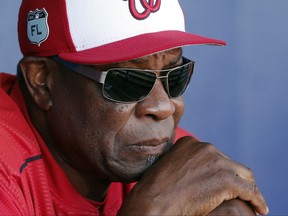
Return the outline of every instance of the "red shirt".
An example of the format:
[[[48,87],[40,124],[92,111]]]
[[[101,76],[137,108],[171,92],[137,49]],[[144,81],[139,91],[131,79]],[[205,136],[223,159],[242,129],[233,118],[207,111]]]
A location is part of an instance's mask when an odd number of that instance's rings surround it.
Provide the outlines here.
[[[105,199],[102,203],[92,201],[85,198],[78,193],[50,153],[44,142],[30,120],[26,108],[25,102],[20,89],[19,84],[15,76],[6,74],[0,74],[0,215],[116,215],[126,195],[130,191],[134,184],[111,183]],[[176,139],[182,136],[190,134],[181,129],[177,129]]]

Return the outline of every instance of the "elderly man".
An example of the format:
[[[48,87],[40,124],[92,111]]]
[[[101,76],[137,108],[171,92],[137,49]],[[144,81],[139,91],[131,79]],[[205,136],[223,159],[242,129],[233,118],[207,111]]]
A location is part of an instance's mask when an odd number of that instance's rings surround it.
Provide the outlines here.
[[[0,75],[0,156],[0,213],[7,215],[181,215],[251,215],[268,213],[265,202],[254,181],[252,172],[247,168],[229,159],[210,144],[201,142],[190,136],[180,137],[178,124],[184,111],[184,103],[182,95],[188,86],[194,67],[194,62],[182,56],[182,46],[197,44],[225,45],[225,42],[192,34],[185,32],[182,10],[177,0],[163,1],[131,0],[127,1],[115,0],[98,1],[92,0],[23,0],[19,14],[19,42],[24,57],[19,63],[17,77],[5,74]]]

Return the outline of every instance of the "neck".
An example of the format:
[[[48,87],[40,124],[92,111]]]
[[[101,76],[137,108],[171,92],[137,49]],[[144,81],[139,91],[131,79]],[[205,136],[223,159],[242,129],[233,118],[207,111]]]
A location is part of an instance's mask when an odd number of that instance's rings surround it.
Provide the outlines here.
[[[107,190],[110,184],[110,182],[106,180],[98,178],[91,170],[90,172],[77,169],[74,165],[59,152],[61,152],[55,143],[50,140],[52,139],[47,139],[45,135],[43,136],[43,133],[40,132],[41,136],[43,137],[46,144],[52,155],[56,161],[62,169],[72,184],[75,188],[82,196],[97,202],[99,202],[103,201],[106,195]]]
[[[98,179],[94,176],[96,175],[91,175],[91,171],[90,173],[86,173],[80,172],[69,163],[65,161],[65,159],[55,152],[55,150],[49,151],[54,152],[54,155],[52,152],[52,154],[57,162],[61,167],[77,191],[83,196],[89,199],[94,201],[99,202],[103,201],[106,195],[110,182],[106,181],[102,179]]]

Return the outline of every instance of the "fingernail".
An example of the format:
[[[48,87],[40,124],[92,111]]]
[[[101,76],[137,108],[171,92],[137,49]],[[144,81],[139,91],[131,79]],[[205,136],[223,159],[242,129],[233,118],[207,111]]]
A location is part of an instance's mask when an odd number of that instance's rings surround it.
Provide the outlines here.
[[[266,215],[268,215],[269,211],[268,205],[266,208]]]

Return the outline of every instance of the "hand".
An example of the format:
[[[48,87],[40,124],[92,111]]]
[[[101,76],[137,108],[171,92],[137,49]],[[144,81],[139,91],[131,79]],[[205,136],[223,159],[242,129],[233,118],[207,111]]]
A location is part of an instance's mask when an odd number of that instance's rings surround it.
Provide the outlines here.
[[[230,215],[237,216],[256,216],[256,214],[248,203],[238,199],[234,199],[232,200],[226,201],[224,202],[219,206],[207,215],[208,216],[232,216]]]
[[[177,141],[177,143],[150,168],[136,185],[125,200],[119,212],[119,215],[206,215],[221,205],[224,201],[238,198],[248,202],[256,212],[265,215],[268,213],[266,204],[254,181],[253,175],[251,170],[242,165],[231,160],[210,144],[200,142],[192,137],[184,137]]]

